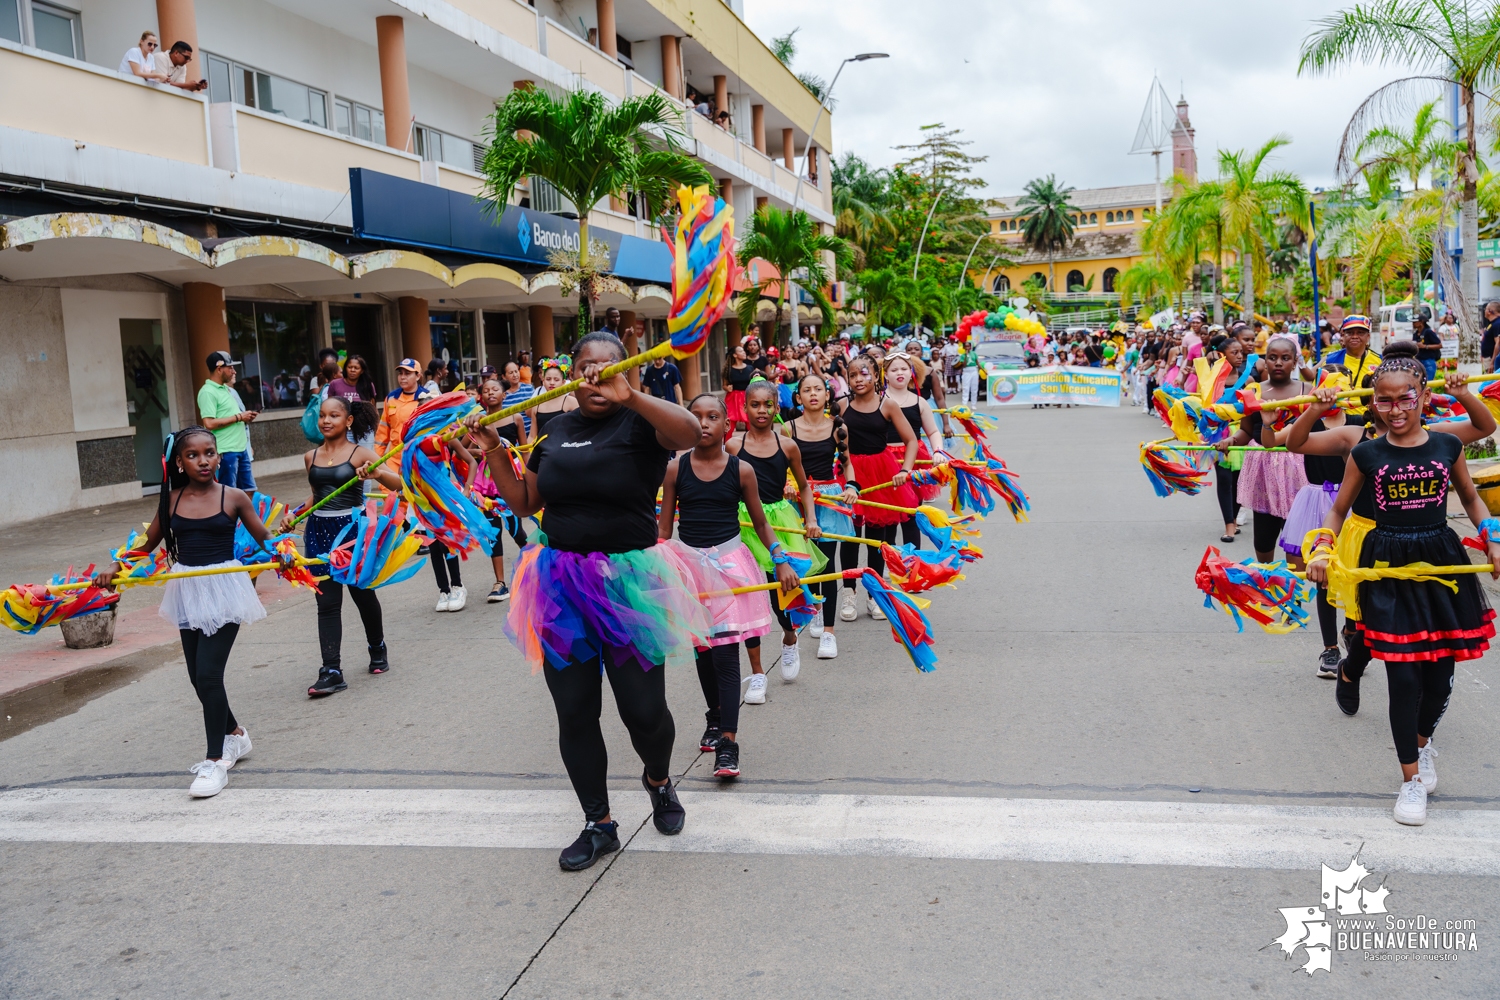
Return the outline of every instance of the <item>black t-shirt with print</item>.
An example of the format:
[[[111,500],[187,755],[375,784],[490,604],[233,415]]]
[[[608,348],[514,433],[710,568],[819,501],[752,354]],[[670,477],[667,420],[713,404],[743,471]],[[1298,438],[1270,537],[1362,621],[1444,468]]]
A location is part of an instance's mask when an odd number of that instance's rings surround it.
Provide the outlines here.
[[[655,428],[635,411],[622,407],[604,418],[592,419],[575,409],[549,421],[547,436],[534,448],[527,467],[537,474],[537,486],[545,504],[542,522],[550,546],[563,551],[617,553],[649,548],[657,542],[656,494],[664,476],[670,455],[657,441]]]
[[[1393,445],[1384,437],[1362,442],[1353,449],[1352,456],[1357,466],[1370,484],[1376,523],[1409,527],[1438,526],[1446,524],[1447,497],[1450,484],[1452,467],[1462,453],[1462,444],[1456,436],[1429,430],[1427,443],[1416,447],[1404,448]]]

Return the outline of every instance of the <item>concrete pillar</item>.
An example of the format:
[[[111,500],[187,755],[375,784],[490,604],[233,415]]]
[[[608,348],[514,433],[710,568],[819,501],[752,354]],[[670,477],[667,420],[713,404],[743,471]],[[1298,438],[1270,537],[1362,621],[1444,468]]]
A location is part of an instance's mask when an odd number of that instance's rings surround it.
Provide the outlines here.
[[[684,401],[689,400],[703,391],[700,364],[700,352],[683,359],[678,364],[683,383],[682,388]]]
[[[189,380],[194,400],[197,390],[208,376],[206,361],[209,354],[216,351],[228,351],[230,347],[223,287],[207,283],[190,282],[183,285],[183,297],[188,339],[188,362]]]
[[[719,181],[719,187],[720,197],[728,204],[733,205],[733,179],[725,177]]]
[[[539,359],[555,355],[555,335],[552,308],[544,305],[532,305],[527,308],[531,334],[531,345],[533,368]]]
[[[729,104],[727,86],[727,75],[714,75],[715,110],[716,117],[718,112],[728,110]]]
[[[627,357],[639,353],[639,337],[635,312],[621,310],[620,333]],[[640,389],[639,368],[633,368],[628,375],[628,379],[633,388]]]
[[[406,151],[410,145],[412,117],[404,36],[404,21],[400,16],[387,16],[376,17],[379,63],[386,129],[386,144],[390,147]]]
[[[662,89],[669,95],[680,101],[683,97],[679,39],[673,35],[664,35],[660,37],[663,81]]]
[[[731,351],[740,344],[742,337],[740,322],[736,317],[730,316],[726,316],[726,351]]]
[[[187,80],[192,81],[200,80],[203,55],[198,50],[198,38],[196,24],[195,0],[157,0],[156,4],[161,52],[166,53],[176,41],[184,41],[193,47],[193,58],[186,66]]]
[[[432,352],[428,301],[424,298],[406,296],[398,299],[401,333],[402,356],[415,359],[419,365],[424,366],[432,359]]]
[[[795,172],[795,151],[794,130],[786,127],[782,130],[783,140],[783,154],[784,164],[787,170]]]
[[[751,106],[752,126],[752,137],[754,147],[764,155],[767,151],[764,114],[764,104],[756,104]]]
[[[598,27],[598,48],[612,58],[617,58],[618,54],[616,39],[617,35],[614,5],[614,0],[595,0],[596,6],[596,16]]]
[[[818,151],[817,147],[810,144],[807,148],[807,169],[809,178],[817,187],[817,182],[819,174],[819,164]]]
[[[769,204],[769,200],[768,196],[757,196],[755,200],[756,211],[758,212],[761,208],[765,207]]]

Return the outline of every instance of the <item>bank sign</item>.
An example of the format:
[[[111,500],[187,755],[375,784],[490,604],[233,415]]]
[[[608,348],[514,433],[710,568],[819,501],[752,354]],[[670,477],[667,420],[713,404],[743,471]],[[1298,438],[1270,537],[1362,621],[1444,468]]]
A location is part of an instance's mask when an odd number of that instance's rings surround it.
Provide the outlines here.
[[[447,252],[498,259],[543,269],[550,265],[549,255],[556,251],[578,252],[580,241],[577,221],[517,206],[505,206],[496,217],[496,203],[462,193],[361,168],[350,168],[351,202],[355,236]],[[671,284],[670,254],[664,244],[594,227],[590,239],[607,247],[609,271],[622,278]]]

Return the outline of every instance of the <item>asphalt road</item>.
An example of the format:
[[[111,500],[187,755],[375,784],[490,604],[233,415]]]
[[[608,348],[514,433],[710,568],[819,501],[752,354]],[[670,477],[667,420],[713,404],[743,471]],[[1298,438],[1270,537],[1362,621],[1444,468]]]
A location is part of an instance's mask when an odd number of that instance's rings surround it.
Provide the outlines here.
[[[561,874],[554,859],[581,823],[558,757],[551,700],[502,635],[502,609],[483,605],[488,567],[464,566],[475,600],[459,615],[435,615],[430,574],[381,592],[394,671],[376,679],[354,670],[348,692],[314,703],[303,694],[317,670],[313,605],[297,602],[242,632],[229,667],[231,702],[256,744],[218,799],[189,802],[187,769],[202,750],[200,715],[179,660],[0,744],[0,996],[13,997],[1017,997],[1296,997],[1493,996],[1500,971],[1500,787],[1493,749],[1500,725],[1493,656],[1460,668],[1453,703],[1438,733],[1440,782],[1427,828],[1399,828],[1389,816],[1399,782],[1379,665],[1370,671],[1359,716],[1344,718],[1314,671],[1317,635],[1268,636],[1203,608],[1192,570],[1221,529],[1213,495],[1156,499],[1139,469],[1135,450],[1159,425],[1132,410],[1001,410],[992,443],[1020,475],[1035,505],[1030,524],[992,515],[981,540],[986,553],[956,590],[932,594],[940,667],[919,676],[883,625],[866,619],[839,628],[840,658],[818,662],[806,637],[802,677],[785,686],[773,671],[768,704],[742,709],[743,778],[729,786],[713,781],[695,750],[703,710],[695,676],[668,675],[688,828],[680,839],[651,829],[636,757],[606,698],[614,804],[628,848],[586,874]],[[1358,851],[1390,914],[1359,915],[1360,924],[1422,918],[1467,924],[1462,947],[1384,948],[1346,940],[1355,916],[1331,917],[1331,971],[1305,974],[1306,948],[1282,955],[1283,908],[1320,906],[1323,863],[1342,870]],[[346,662],[358,667],[362,640],[351,608],[346,614]]]

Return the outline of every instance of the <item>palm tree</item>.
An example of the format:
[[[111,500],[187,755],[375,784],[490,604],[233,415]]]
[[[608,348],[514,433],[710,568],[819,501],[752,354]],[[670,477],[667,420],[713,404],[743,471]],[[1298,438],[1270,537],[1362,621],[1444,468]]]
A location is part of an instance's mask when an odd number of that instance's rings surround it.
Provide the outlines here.
[[[1420,105],[1409,132],[1393,125],[1380,125],[1367,132],[1355,151],[1351,176],[1366,175],[1386,180],[1401,176],[1410,181],[1414,191],[1421,188],[1420,180],[1423,172],[1452,166],[1462,154],[1464,144],[1448,137],[1452,126],[1436,112],[1437,100]]]
[[[908,276],[892,267],[861,272],[856,276],[857,286],[851,297],[863,299],[865,307],[865,327],[868,332],[882,326],[892,327],[900,324],[896,321],[918,308],[917,284]]]
[[[657,91],[612,105],[600,93],[580,90],[556,97],[539,87],[513,90],[495,108],[488,130],[491,142],[483,160],[484,192],[497,206],[507,204],[520,181],[533,176],[544,178],[571,202],[578,214],[579,249],[568,270],[577,275],[580,334],[588,332],[593,276],[598,268],[592,261],[588,214],[608,195],[625,198],[633,194],[644,216],[653,219],[665,211],[678,187],[712,184],[712,176],[700,163],[679,152],[681,118],[674,104]]]
[[[1175,288],[1183,288],[1205,254],[1211,259],[1213,267],[1213,315],[1215,325],[1223,322],[1223,284],[1224,222],[1222,216],[1223,186],[1220,181],[1212,180],[1190,183],[1179,177],[1175,196],[1162,212],[1152,217],[1141,232],[1141,246],[1152,253],[1156,263],[1172,274]],[[1195,304],[1201,303],[1202,288],[1201,280],[1194,283]]]
[[[1270,153],[1290,142],[1285,136],[1274,136],[1249,156],[1243,151],[1219,150],[1220,177],[1215,185],[1203,185],[1202,208],[1216,207],[1223,228],[1223,243],[1238,250],[1242,288],[1241,315],[1248,319],[1254,316],[1254,291],[1257,279],[1269,279],[1268,252],[1277,241],[1278,227],[1286,221],[1310,231],[1307,190],[1299,178],[1287,171],[1262,172]]]
[[[1044,180],[1038,178],[1028,182],[1016,208],[1027,213],[1022,230],[1023,242],[1028,248],[1048,256],[1048,288],[1054,285],[1054,256],[1071,242],[1075,231],[1074,219],[1080,210],[1069,201],[1074,188],[1060,186],[1052,174]]]
[[[825,265],[824,253],[833,253],[836,267],[849,267],[854,252],[847,241],[835,235],[824,234],[804,211],[787,211],[768,205],[757,211],[736,249],[736,256],[740,261],[764,260],[778,271],[779,277],[763,279],[740,294],[737,309],[743,329],[753,326],[760,302],[772,280],[777,284],[775,322],[779,329],[788,280],[800,269],[804,272],[797,280],[800,286],[809,290],[822,314],[824,334],[831,333],[837,324],[834,311],[822,288],[836,277]]]
[[[889,171],[884,168],[873,169],[855,153],[849,152],[840,159],[833,159],[831,165],[832,192],[836,234],[848,240],[859,249],[861,258],[868,253],[874,241],[882,237],[894,239],[897,232],[889,213],[891,200]]]
[[[1138,301],[1150,308],[1167,301],[1181,286],[1176,274],[1157,260],[1146,258],[1132,265],[1121,272],[1116,281],[1116,286],[1120,293],[1120,307],[1122,314]]]
[[[1463,152],[1459,156],[1461,241],[1465,248],[1477,248],[1478,218],[1477,186],[1479,178],[1476,106],[1476,94],[1488,89],[1500,76],[1500,5],[1466,0],[1379,0],[1365,5],[1357,5],[1319,20],[1317,29],[1303,41],[1299,70],[1318,73],[1355,61],[1395,62],[1408,65],[1416,72],[1378,88],[1357,109],[1347,126],[1340,146],[1339,165],[1347,164],[1357,136],[1364,134],[1369,120],[1380,118],[1395,105],[1410,99],[1412,94],[1433,89],[1433,83],[1457,87],[1466,122]],[[1466,333],[1476,324],[1478,287],[1477,252],[1473,249],[1463,255],[1455,310]]]

